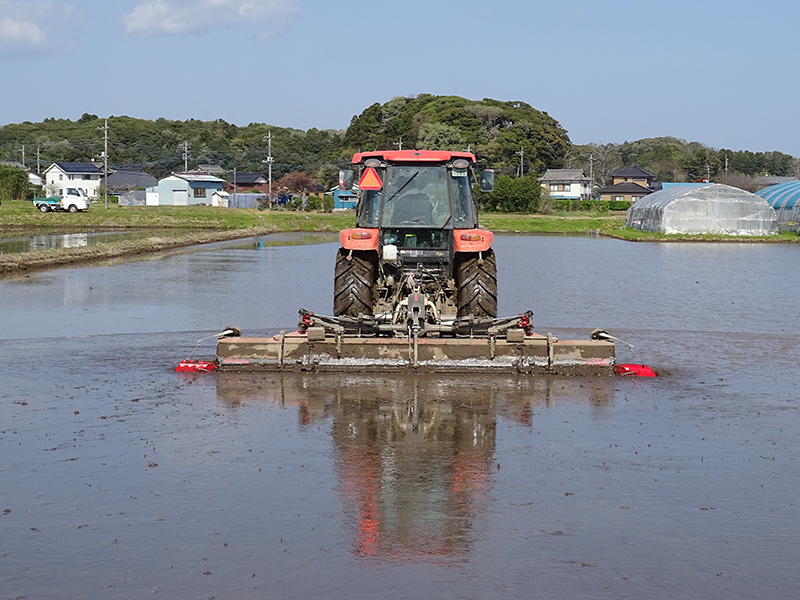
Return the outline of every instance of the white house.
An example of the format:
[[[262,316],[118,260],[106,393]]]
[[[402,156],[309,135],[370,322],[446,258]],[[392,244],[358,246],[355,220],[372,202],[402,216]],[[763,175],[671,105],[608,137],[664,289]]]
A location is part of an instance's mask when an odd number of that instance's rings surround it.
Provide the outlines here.
[[[51,165],[44,172],[46,192],[62,196],[67,186],[81,188],[90,197],[97,197],[99,188],[102,182],[103,173],[102,168],[94,163],[82,163],[58,162]]]
[[[586,177],[582,169],[548,169],[544,175],[538,179],[544,189],[548,190],[552,198],[561,199],[586,200],[591,199],[592,195],[592,178]]]

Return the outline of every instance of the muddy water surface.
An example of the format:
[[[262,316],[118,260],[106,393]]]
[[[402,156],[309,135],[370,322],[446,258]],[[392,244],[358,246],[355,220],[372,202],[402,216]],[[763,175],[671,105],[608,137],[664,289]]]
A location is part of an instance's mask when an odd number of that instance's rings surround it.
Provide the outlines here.
[[[800,519],[796,490],[800,475],[800,424],[798,420],[798,258],[794,247],[761,245],[633,244],[604,239],[499,237],[500,313],[534,309],[537,331],[583,337],[598,326],[634,343],[642,358],[663,372],[657,380],[408,377],[214,374],[180,375],[171,371],[181,357],[213,355],[212,341],[196,342],[231,323],[257,334],[295,326],[298,307],[330,312],[335,245],[273,246],[274,237],[228,243],[107,267],[56,270],[0,281],[0,353],[0,598],[299,598],[521,598],[727,598],[792,597],[800,586],[796,564]],[[621,360],[633,360],[629,350],[619,349]]]

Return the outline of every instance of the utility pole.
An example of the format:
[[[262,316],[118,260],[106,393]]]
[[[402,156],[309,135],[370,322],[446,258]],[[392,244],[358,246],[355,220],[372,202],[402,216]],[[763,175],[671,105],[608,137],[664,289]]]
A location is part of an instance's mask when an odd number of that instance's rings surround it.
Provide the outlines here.
[[[188,172],[188,160],[189,154],[188,145],[188,141],[185,141],[183,145],[184,149],[183,148],[184,168],[184,172]]]
[[[520,157],[520,163],[518,171],[518,177],[522,177],[524,173],[524,149],[521,145],[520,151],[516,152]]]
[[[22,159],[22,163],[24,169],[25,167],[25,145],[23,144],[21,148]]]
[[[402,137],[400,137],[399,140],[399,142],[394,142],[393,145],[397,146],[400,151],[402,150]]]
[[[40,147],[37,147],[37,153],[36,151],[37,161],[37,174],[39,174],[41,173],[40,168]]]
[[[237,169],[238,168],[234,167],[233,172],[233,183],[234,187],[233,200],[233,208],[236,208],[236,202],[237,180]]]
[[[728,155],[726,151],[725,160],[725,184],[729,183],[728,182]]]
[[[273,137],[270,130],[268,130],[268,135],[263,138],[263,140],[268,142],[268,156],[265,162],[268,164],[269,196],[269,204],[271,208],[273,198],[272,197],[272,168],[273,160],[271,148],[271,142]]]
[[[105,119],[104,126],[96,128],[99,130],[104,132],[104,149],[103,154],[104,162],[103,177],[104,199],[104,208],[108,209],[107,175],[108,169],[108,119]]]

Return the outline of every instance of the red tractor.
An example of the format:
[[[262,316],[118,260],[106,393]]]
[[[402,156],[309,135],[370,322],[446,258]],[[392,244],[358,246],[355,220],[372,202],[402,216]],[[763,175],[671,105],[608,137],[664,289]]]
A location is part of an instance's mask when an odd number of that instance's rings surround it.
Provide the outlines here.
[[[494,174],[490,169],[475,173],[476,160],[473,154],[464,152],[403,150],[356,153],[351,161],[361,173],[357,188],[356,228],[341,231],[335,271],[334,314],[352,323],[359,320],[388,325],[412,324],[429,331],[448,331],[455,321],[487,322],[497,317],[497,284],[492,232],[478,226],[477,209],[472,192],[474,177],[479,175],[481,191],[493,190]],[[340,172],[340,189],[352,188],[353,170]]]
[[[497,318],[497,276],[492,233],[478,226],[477,211],[472,192],[473,176],[479,175],[481,191],[492,191],[495,173],[488,169],[474,174],[475,158],[470,152],[412,151],[358,152],[351,161],[361,171],[357,187],[353,186],[354,170],[340,172],[340,188],[357,190],[356,227],[340,231],[341,248],[337,251],[334,288],[334,316],[325,316],[301,308],[298,331],[265,338],[228,337],[217,342],[217,362],[221,369],[290,371],[467,372],[495,372],[525,374],[568,372],[610,372],[614,366],[614,338],[598,329],[588,341],[565,340],[533,333],[531,310],[508,317]]]

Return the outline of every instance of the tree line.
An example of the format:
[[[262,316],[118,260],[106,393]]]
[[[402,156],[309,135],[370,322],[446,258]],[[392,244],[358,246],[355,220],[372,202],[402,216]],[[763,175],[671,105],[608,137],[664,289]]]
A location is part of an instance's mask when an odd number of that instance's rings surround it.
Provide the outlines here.
[[[591,172],[600,187],[610,184],[610,174],[623,167],[635,164],[655,174],[660,182],[690,182],[709,177],[712,181],[726,183],[753,190],[759,187],[754,178],[761,176],[777,176],[800,177],[800,159],[778,151],[754,152],[744,150],[714,149],[697,142],[692,142],[672,137],[658,137],[617,144],[598,144],[576,145],[572,147],[566,161],[567,166],[574,168],[583,168],[587,174]]]
[[[521,101],[469,100],[461,97],[421,94],[373,104],[352,118],[347,130],[293,129],[258,123],[238,126],[219,119],[214,121],[157,119],[147,120],[124,116],[108,117],[108,160],[111,169],[141,169],[158,178],[202,164],[216,164],[227,170],[266,173],[267,136],[272,136],[273,178],[276,182],[289,173],[301,172],[327,189],[336,184],[339,170],[348,164],[354,152],[395,148],[470,150],[484,167],[496,169],[498,191],[480,197],[485,209],[525,213],[541,209],[540,188],[535,180],[549,168],[582,168],[588,176],[591,172],[600,188],[610,182],[610,172],[633,163],[656,174],[660,181],[691,181],[710,175],[712,179],[746,187],[747,179],[760,175],[800,175],[800,160],[780,152],[756,152],[713,149],[702,144],[669,137],[651,138],[619,144],[573,145],[566,130],[553,117]],[[27,167],[35,167],[36,150],[42,170],[55,161],[83,162],[102,161],[104,120],[88,112],[76,120],[49,118],[40,123],[25,122],[0,126],[0,157],[20,159],[20,149],[25,146]]]

